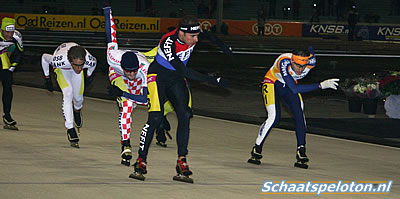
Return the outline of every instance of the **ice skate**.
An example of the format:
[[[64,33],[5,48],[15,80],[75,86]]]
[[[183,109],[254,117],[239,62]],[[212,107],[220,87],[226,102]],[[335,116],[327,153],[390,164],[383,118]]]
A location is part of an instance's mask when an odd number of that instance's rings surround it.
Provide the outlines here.
[[[79,137],[75,130],[75,128],[70,128],[72,129],[68,129],[67,132],[68,140],[70,141],[70,145],[71,147],[80,148],[78,141],[79,143]]]
[[[12,119],[10,115],[6,116],[7,115],[3,115],[3,120],[4,124],[3,128],[5,129],[14,130],[18,130],[18,128],[16,126],[17,122],[16,121]]]
[[[130,166],[130,161],[132,158],[132,153],[131,146],[122,146],[121,152],[121,156],[122,160],[121,159],[121,164],[126,166]]]
[[[296,153],[296,157],[297,161],[294,165],[296,167],[307,169],[308,167],[307,161],[308,163],[309,161],[309,160],[306,154],[305,155],[306,150],[304,146],[302,145],[300,146],[299,146]]]
[[[263,156],[262,157],[261,150],[256,149],[259,147],[254,146],[252,149],[251,153],[251,157],[252,158],[248,159],[248,163],[259,165],[261,164],[260,158],[261,160]]]
[[[147,169],[146,168],[147,164],[142,158],[138,158],[133,166],[134,166],[134,172],[128,176],[131,178],[133,178],[135,179],[144,181],[145,179],[144,175],[142,175],[147,173]]]
[[[77,111],[75,110],[73,111],[74,119],[74,124],[77,129],[78,129],[78,133],[80,133],[80,128],[82,127],[83,123],[82,117],[81,110]]]
[[[194,182],[192,178],[188,177],[191,175],[192,175],[192,171],[190,170],[186,160],[186,158],[184,158],[180,160],[177,160],[176,171],[177,171],[177,175],[173,177],[173,180],[178,181],[189,183],[193,183]]]

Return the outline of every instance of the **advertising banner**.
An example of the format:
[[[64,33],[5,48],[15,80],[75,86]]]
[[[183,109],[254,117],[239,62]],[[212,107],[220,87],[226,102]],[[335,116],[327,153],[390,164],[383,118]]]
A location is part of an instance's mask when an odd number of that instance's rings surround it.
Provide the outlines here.
[[[270,22],[265,25],[265,36],[288,36],[301,37],[302,33],[302,23],[292,22]],[[223,20],[227,27],[228,31],[230,35],[257,35],[257,23],[254,21],[227,20]],[[174,18],[161,18],[161,25],[160,32],[167,32],[169,27],[177,27],[180,19]],[[210,30],[216,24],[216,20],[210,19],[199,19],[203,30]]]
[[[104,25],[105,21],[104,17],[98,16],[84,16],[62,15],[48,15],[26,14],[15,14],[16,21],[16,25],[17,29],[40,29],[60,31],[104,31]],[[114,21],[118,31],[125,32],[159,32],[160,28],[160,18],[138,17],[114,17]]]
[[[355,29],[355,35],[357,40],[368,40],[391,41],[400,41],[400,26],[387,26],[383,25],[379,26],[367,25],[357,25]],[[302,33],[303,37],[330,37],[341,35],[347,35],[349,31],[348,29],[348,25],[338,24],[303,24]]]
[[[0,23],[1,25],[1,20],[5,17],[14,18],[14,14],[6,13],[0,13]]]

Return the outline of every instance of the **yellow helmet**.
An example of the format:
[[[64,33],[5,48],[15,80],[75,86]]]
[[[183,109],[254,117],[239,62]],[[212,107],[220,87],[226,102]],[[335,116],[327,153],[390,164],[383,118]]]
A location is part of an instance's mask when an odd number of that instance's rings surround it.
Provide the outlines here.
[[[1,27],[2,30],[7,31],[15,31],[15,19],[6,17],[5,16],[2,20]]]

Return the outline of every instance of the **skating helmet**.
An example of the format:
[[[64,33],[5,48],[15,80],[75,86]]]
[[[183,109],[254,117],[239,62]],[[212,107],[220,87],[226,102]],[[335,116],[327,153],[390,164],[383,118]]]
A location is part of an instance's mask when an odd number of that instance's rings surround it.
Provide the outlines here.
[[[1,27],[2,30],[7,31],[15,31],[15,19],[6,17],[5,16],[2,20]]]
[[[127,52],[123,54],[121,60],[121,66],[123,70],[130,71],[134,71],[138,70],[139,66],[139,61],[135,53],[133,52]]]

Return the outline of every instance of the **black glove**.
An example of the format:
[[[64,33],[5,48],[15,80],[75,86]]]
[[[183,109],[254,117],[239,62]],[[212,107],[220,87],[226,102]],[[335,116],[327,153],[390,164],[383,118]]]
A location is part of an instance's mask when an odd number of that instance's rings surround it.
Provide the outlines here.
[[[228,88],[229,86],[229,81],[224,78],[220,77],[217,77],[216,80],[218,86],[221,87]]]
[[[108,91],[108,94],[111,96],[117,97],[121,97],[123,94],[123,92],[119,87],[115,86],[115,84],[114,84],[112,85],[111,85],[107,87]]]
[[[111,0],[104,0],[103,3],[103,8],[107,7],[111,7]]]
[[[86,77],[88,76],[85,76],[84,83],[84,87],[87,88],[89,87],[93,80],[92,76]]]
[[[45,86],[48,91],[53,92],[54,90],[53,84],[52,83],[51,78],[45,78]]]
[[[233,55],[232,48],[230,46],[226,46],[226,45],[222,47],[221,48],[224,53],[225,54],[229,56],[232,56]]]

